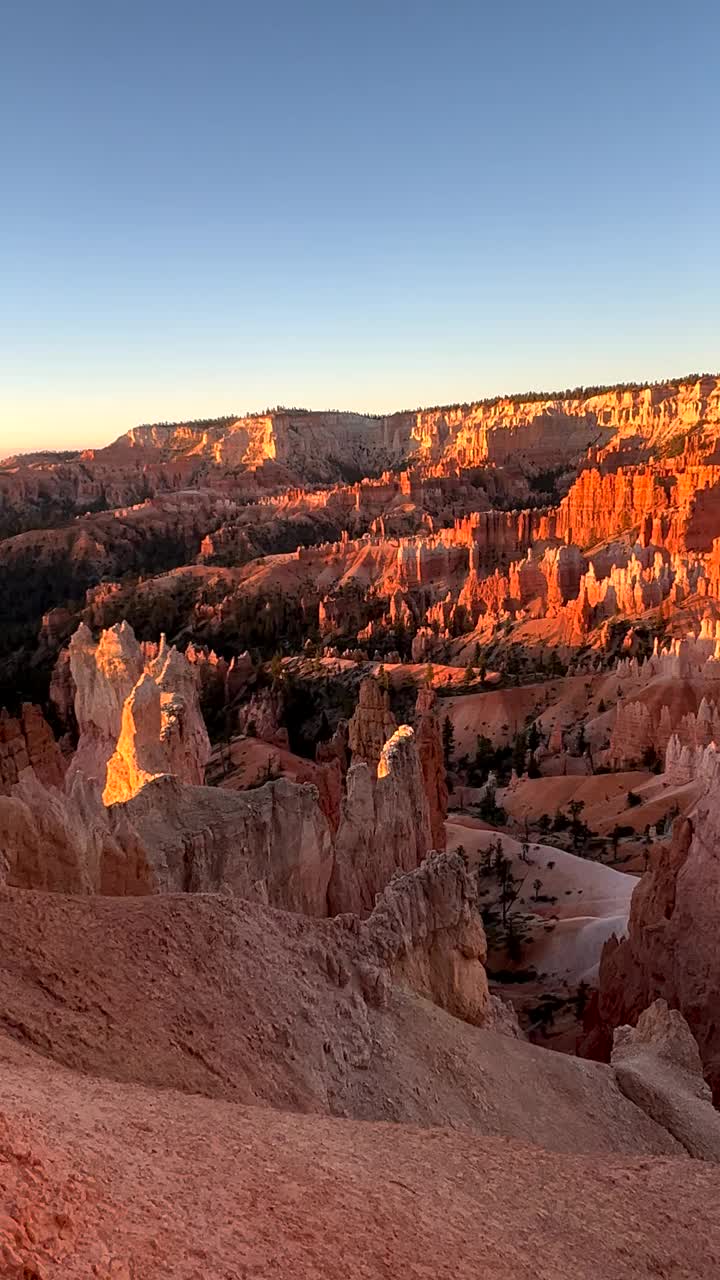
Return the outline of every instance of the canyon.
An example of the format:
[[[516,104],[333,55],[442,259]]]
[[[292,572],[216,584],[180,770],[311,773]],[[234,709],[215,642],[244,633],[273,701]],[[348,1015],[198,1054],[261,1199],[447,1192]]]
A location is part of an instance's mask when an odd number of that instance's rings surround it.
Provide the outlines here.
[[[0,1270],[12,1278],[339,1275],[338,1233],[354,1275],[473,1276],[481,1265],[504,1277],[708,1277],[719,1271],[720,1043],[715,939],[720,892],[720,377],[695,375],[661,384],[580,389],[375,416],[281,408],[250,416],[135,427],[104,449],[7,457],[0,465],[0,1068],[3,1081]]]

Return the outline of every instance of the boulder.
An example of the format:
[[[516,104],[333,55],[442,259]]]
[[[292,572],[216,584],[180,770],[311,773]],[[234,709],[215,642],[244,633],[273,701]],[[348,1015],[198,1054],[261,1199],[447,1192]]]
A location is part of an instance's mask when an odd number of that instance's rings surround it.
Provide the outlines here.
[[[391,981],[400,981],[456,1016],[475,1025],[484,1025],[491,1011],[485,965],[487,944],[480,914],[475,883],[468,874],[464,860],[458,853],[432,854],[415,870],[394,877],[379,897],[375,908],[359,929],[366,967],[366,977],[380,990],[376,970],[385,970]]]
[[[698,1046],[687,1023],[680,1012],[669,1008],[665,1000],[655,1000],[641,1015],[635,1027],[622,1026],[615,1029],[611,1061],[619,1087],[626,1096],[681,1143],[692,1156],[716,1163],[720,1162],[720,1114],[713,1108],[711,1092],[704,1079]]]

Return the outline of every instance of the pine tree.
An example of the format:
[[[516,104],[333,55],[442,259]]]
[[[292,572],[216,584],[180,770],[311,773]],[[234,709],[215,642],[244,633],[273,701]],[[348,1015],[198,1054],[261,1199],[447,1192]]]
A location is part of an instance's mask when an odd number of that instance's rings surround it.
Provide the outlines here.
[[[527,742],[525,732],[521,730],[516,734],[514,743],[512,759],[513,767],[518,776],[524,774],[527,751]]]

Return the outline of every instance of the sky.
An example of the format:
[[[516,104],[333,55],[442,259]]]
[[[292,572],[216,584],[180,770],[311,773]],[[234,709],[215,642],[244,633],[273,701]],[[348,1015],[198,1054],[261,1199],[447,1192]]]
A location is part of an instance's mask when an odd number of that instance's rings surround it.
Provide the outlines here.
[[[0,8],[0,457],[18,448],[100,446],[137,423],[247,412],[275,405],[384,411],[469,400],[504,392],[659,378],[720,368],[720,97],[717,86],[720,9],[715,0],[610,0],[592,6],[573,0],[353,0],[257,1],[231,0],[10,0]]]

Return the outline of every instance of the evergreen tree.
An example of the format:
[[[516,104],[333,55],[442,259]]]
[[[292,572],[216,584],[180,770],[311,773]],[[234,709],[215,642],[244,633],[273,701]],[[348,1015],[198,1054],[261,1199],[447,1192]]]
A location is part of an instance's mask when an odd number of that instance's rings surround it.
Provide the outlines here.
[[[525,732],[521,730],[516,734],[514,743],[512,759],[512,766],[519,777],[524,773],[527,751],[527,741]]]

